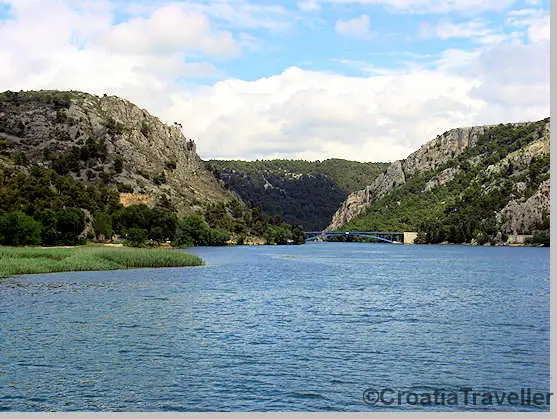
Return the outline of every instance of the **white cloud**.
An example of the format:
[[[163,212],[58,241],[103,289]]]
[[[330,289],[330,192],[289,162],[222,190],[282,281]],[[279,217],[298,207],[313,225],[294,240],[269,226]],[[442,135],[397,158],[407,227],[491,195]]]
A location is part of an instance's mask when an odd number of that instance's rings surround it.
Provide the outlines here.
[[[448,129],[465,125],[541,119],[549,115],[549,91],[548,36],[536,33],[541,16],[525,13],[509,15],[513,26],[530,34],[527,42],[521,38],[483,46],[474,51],[448,50],[436,60],[431,59],[429,66],[410,66],[394,71],[363,62],[344,60],[346,64],[368,69],[366,76],[355,77],[291,67],[276,75],[252,81],[233,79],[223,80],[211,86],[194,87],[176,79],[183,77],[224,75],[203,57],[193,61],[191,53],[224,56],[234,50],[203,11],[184,9],[181,5],[151,10],[143,17],[114,26],[111,4],[94,2],[79,2],[79,10],[69,7],[63,0],[20,0],[12,2],[14,18],[0,25],[0,90],[55,88],[114,94],[130,99],[167,122],[178,121],[183,124],[185,136],[196,138],[201,157],[252,158],[286,157],[316,159],[339,157],[368,161],[392,160],[404,157],[423,143]],[[187,20],[191,25],[182,29],[177,23]],[[214,41],[197,40],[200,33]],[[168,28],[174,28],[175,38],[167,34]],[[133,45],[132,39],[140,40],[141,46]],[[114,38],[117,27],[123,36]],[[162,19],[169,10],[177,12]],[[213,45],[221,39],[223,45]]]
[[[214,20],[225,23],[229,27],[249,29],[255,29],[262,28],[277,32],[284,31],[291,28],[293,18],[293,14],[289,10],[278,4],[259,4],[244,0],[226,0],[222,1],[215,1],[204,3],[197,1],[183,1],[176,3],[184,10],[201,13],[209,17]]]
[[[545,11],[538,9],[521,9],[519,10],[515,10],[508,13],[507,22],[510,25],[522,28],[526,27],[528,32],[528,38],[530,42],[549,41],[550,37],[550,16]]]
[[[15,0],[10,3],[12,18],[0,24],[0,85],[0,90],[25,90],[51,88],[81,90],[97,94],[108,93],[121,95],[149,108],[153,113],[162,113],[170,104],[168,93],[180,87],[176,81],[184,78],[207,77],[221,77],[225,74],[203,59],[189,60],[185,55],[196,50],[180,50],[172,39],[169,46],[163,44],[165,34],[153,34],[154,40],[145,40],[145,35],[131,31],[127,33],[128,41],[137,35],[137,41],[146,41],[141,47],[131,46],[125,53],[116,51],[115,45],[106,46],[102,41],[112,34],[114,13],[110,3],[81,1],[70,4],[60,0]],[[221,45],[213,45],[220,39],[218,35],[202,44],[205,50],[214,54],[227,53],[226,36]],[[145,25],[152,31],[157,18],[150,18],[141,22],[139,26]],[[199,25],[209,39],[213,33],[210,27]],[[157,48],[165,49],[165,55],[158,54]],[[184,38],[179,38],[185,48]]]
[[[121,53],[133,53],[166,54],[186,49],[193,50],[199,50],[207,54],[226,58],[236,56],[240,53],[240,49],[230,32],[212,30],[209,20],[205,15],[195,12],[186,12],[179,6],[172,4],[158,9],[147,19],[140,17],[113,26],[102,38],[102,43],[111,50]]]
[[[318,0],[307,0],[299,2],[298,1],[298,6],[300,10],[305,11],[313,11],[321,9],[321,7],[319,4]]]
[[[372,35],[370,30],[369,19],[367,15],[363,14],[363,15],[353,19],[345,21],[340,19],[336,21],[335,30],[339,35],[366,39],[371,39]]]
[[[449,20],[440,20],[437,24],[432,26],[427,23],[422,23],[420,30],[420,35],[424,38],[429,38],[433,37],[445,40],[453,38],[457,38],[468,39],[477,43],[492,44],[506,40],[509,36],[488,26],[489,22],[481,18],[477,18],[466,22],[455,23]]]
[[[322,3],[345,4],[376,4],[384,6],[389,10],[395,12],[413,13],[420,14],[426,13],[433,14],[439,14],[456,12],[468,15],[471,15],[488,11],[502,11],[514,4],[518,0],[316,0]]]
[[[205,157],[250,158],[291,157],[313,159],[334,156],[367,161],[390,160],[404,157],[426,141],[451,128],[479,124],[542,119],[548,115],[548,72],[544,50],[530,45],[508,44],[473,53],[447,52],[434,70],[416,70],[403,74],[363,77],[354,77],[290,68],[279,75],[250,82],[227,80],[193,94],[175,97],[170,116],[189,115],[190,119],[184,121],[185,129],[200,139],[198,148]],[[519,57],[525,57],[528,64],[524,65]]]

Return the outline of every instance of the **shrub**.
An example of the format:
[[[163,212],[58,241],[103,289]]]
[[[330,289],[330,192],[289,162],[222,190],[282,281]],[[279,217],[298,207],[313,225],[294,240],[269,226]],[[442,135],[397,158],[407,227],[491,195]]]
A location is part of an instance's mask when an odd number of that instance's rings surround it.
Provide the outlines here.
[[[157,185],[166,184],[167,180],[164,171],[163,171],[153,177],[153,182]]]
[[[4,153],[8,146],[8,141],[5,137],[1,136],[0,137],[0,154],[3,153]]]
[[[533,236],[534,237],[526,239],[526,244],[537,245],[542,245],[545,247],[549,247],[550,245],[550,235],[549,230],[544,230],[546,231],[536,231]]]
[[[66,112],[62,109],[58,109],[56,112],[56,122],[61,123],[66,122],[67,118],[68,118]]]
[[[114,118],[110,117],[105,121],[105,126],[107,130],[107,133],[112,136],[121,135],[123,132],[123,125],[115,120]]]
[[[115,155],[113,158],[113,163],[114,169],[116,173],[122,173],[123,169],[123,160],[122,156],[118,155]]]
[[[21,152],[14,154],[14,162],[16,165],[20,165],[23,166],[28,164],[28,159],[26,154],[22,152]]]
[[[126,244],[133,247],[143,247],[148,238],[148,230],[141,228],[130,228],[126,234]]]
[[[146,139],[149,135],[149,127],[148,123],[144,120],[142,123],[141,128],[141,132],[142,134]]]
[[[165,167],[169,170],[175,170],[177,166],[177,163],[175,159],[170,159],[172,160],[167,161],[165,165]]]
[[[124,193],[133,193],[134,190],[132,186],[128,184],[121,183],[117,183],[117,185],[116,185],[119,192]]]

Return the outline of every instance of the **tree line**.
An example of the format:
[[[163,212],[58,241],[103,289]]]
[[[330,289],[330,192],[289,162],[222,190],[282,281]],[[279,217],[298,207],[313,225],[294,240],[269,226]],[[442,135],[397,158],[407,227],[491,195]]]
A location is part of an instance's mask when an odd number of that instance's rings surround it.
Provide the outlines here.
[[[304,242],[304,235],[300,226],[288,224],[279,217],[272,217],[263,212],[260,207],[250,208],[235,200],[207,205],[203,211],[179,218],[166,199],[159,200],[159,204],[152,208],[144,205],[121,206],[118,190],[101,182],[87,185],[69,176],[62,176],[53,170],[34,166],[25,171],[6,168],[0,171],[0,245],[43,245],[48,246],[81,244],[88,240],[109,240],[114,237],[120,238],[127,244],[133,246],[157,245],[167,241],[178,247],[197,245],[202,246],[224,245],[231,242],[242,244],[251,236],[263,237],[268,244],[299,244]]]

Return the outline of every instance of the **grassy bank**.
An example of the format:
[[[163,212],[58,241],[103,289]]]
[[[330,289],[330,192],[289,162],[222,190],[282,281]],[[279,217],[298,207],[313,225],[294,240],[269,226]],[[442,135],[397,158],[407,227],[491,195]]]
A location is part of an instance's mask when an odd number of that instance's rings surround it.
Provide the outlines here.
[[[69,248],[10,247],[0,247],[0,278],[21,274],[31,274],[76,271],[93,271],[151,267],[165,267],[196,266],[204,264],[202,259],[196,256],[181,252],[165,249],[149,249],[121,248],[98,246],[81,246]]]

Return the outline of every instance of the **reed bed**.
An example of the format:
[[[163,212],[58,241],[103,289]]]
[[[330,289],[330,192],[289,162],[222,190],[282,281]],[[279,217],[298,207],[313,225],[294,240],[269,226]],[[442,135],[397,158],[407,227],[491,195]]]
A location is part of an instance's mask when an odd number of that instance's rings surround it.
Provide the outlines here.
[[[96,271],[135,268],[175,267],[188,266],[198,266],[204,263],[201,258],[180,251],[168,249],[146,249],[93,246],[82,246],[70,248],[9,247],[0,247],[0,278],[21,274],[31,274],[76,271]]]

